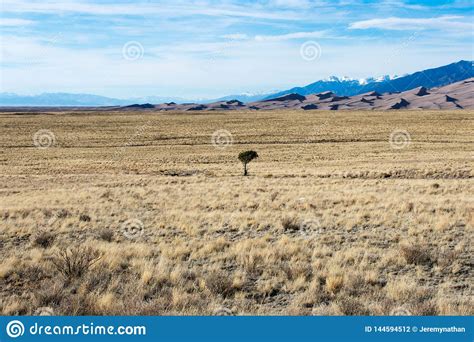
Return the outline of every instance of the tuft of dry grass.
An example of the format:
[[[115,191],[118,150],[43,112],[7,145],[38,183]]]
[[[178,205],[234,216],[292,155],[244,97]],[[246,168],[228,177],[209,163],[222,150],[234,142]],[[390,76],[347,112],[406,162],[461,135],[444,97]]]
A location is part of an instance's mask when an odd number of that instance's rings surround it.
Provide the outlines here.
[[[343,287],[344,281],[344,277],[341,275],[329,275],[326,279],[326,288],[329,293],[333,295],[337,294],[341,289]]]
[[[423,265],[425,264],[428,265],[432,262],[432,258],[429,247],[425,245],[421,244],[413,244],[409,245],[400,245],[400,254],[405,260],[408,264]]]
[[[79,220],[85,222],[89,222],[91,221],[91,217],[89,215],[85,214],[82,214],[79,216]]]
[[[229,278],[227,273],[218,270],[214,270],[207,275],[204,281],[207,289],[213,294],[217,296],[221,296],[224,298],[231,297],[235,292],[233,281],[231,278]]]
[[[50,247],[53,243],[56,236],[51,232],[45,230],[41,230],[36,233],[35,234],[33,238],[33,245],[39,247],[46,248]]]
[[[297,218],[295,217],[285,217],[281,220],[281,224],[284,230],[287,231],[296,231],[300,229],[300,223],[299,223]]]
[[[113,240],[114,236],[114,232],[112,229],[108,228],[101,228],[103,229],[99,229],[97,233],[98,238],[107,242],[111,242]]]

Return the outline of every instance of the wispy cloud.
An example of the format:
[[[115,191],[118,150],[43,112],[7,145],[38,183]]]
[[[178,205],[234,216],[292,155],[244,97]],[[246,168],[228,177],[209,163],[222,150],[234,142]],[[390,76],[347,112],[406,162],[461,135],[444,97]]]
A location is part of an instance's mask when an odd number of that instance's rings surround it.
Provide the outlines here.
[[[239,33],[235,33],[233,34],[226,34],[221,36],[221,38],[227,39],[230,40],[247,40],[251,38],[246,34]]]
[[[426,29],[435,29],[444,30],[448,29],[471,30],[474,28],[473,23],[459,20],[465,18],[462,16],[440,16],[442,17],[430,18],[403,18],[399,17],[379,18],[354,22],[348,27],[351,29],[370,29],[401,30]]]
[[[34,24],[34,21],[25,19],[11,18],[2,18],[0,21],[0,26],[14,27],[17,26],[25,26]]]
[[[258,41],[280,41],[296,39],[301,39],[320,38],[324,37],[326,35],[327,31],[314,31],[310,32],[298,32],[279,35],[259,35],[255,36],[255,40]]]
[[[306,0],[270,0],[268,4],[273,7],[293,8],[306,9],[311,7],[317,2]]]
[[[96,3],[77,1],[34,1],[12,0],[2,0],[4,12],[17,13],[49,13],[54,14],[63,13],[99,15],[109,16],[118,15],[138,15],[142,16],[151,15],[160,15],[166,17],[180,17],[192,15],[199,15],[215,17],[243,17],[260,19],[279,20],[297,20],[302,18],[297,12],[283,9],[273,10],[259,6],[252,6],[251,4],[229,5],[225,3],[213,6],[207,3],[192,2],[188,3],[154,3],[150,2],[134,3]]]
[[[276,35],[259,35],[251,36],[246,34],[238,33],[228,34],[220,36],[222,38],[234,41],[253,40],[259,42],[284,41],[296,39],[304,39],[319,38],[326,37],[328,32],[327,30],[322,31],[298,32]]]

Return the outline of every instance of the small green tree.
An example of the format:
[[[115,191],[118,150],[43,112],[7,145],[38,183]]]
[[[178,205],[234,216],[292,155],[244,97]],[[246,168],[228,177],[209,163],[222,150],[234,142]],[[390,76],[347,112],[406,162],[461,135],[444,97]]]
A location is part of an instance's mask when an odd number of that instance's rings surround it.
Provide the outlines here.
[[[239,153],[238,159],[241,161],[244,167],[244,176],[246,176],[248,175],[247,166],[248,163],[257,158],[258,158],[258,155],[256,151],[250,150],[248,151],[247,151]]]

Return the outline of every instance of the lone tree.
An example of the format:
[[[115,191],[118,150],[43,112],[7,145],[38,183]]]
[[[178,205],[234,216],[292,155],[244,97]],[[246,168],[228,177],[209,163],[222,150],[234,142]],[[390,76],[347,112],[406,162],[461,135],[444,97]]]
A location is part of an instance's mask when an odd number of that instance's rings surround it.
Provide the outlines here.
[[[247,166],[248,163],[257,158],[258,158],[258,155],[256,151],[250,150],[249,151],[241,152],[238,157],[239,160],[243,163],[244,169],[244,176],[246,176],[248,175]]]

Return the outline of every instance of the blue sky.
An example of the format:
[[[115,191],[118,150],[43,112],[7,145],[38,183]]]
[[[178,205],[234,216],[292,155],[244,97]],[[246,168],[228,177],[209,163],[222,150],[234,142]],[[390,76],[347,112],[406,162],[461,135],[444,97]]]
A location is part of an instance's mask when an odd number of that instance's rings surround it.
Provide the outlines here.
[[[1,91],[31,94],[46,92],[90,93],[117,97],[152,96],[176,96],[188,98],[210,98],[231,94],[267,92],[306,84],[333,75],[361,78],[386,74],[403,74],[464,59],[474,60],[473,0],[447,1],[343,1],[279,0],[255,1],[150,1],[18,0],[1,0]],[[304,45],[313,51],[303,50]]]

